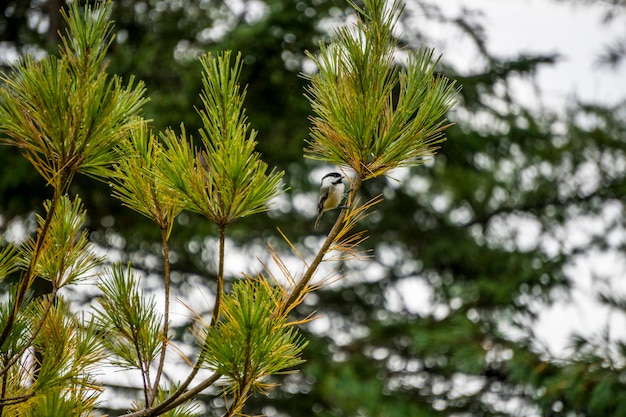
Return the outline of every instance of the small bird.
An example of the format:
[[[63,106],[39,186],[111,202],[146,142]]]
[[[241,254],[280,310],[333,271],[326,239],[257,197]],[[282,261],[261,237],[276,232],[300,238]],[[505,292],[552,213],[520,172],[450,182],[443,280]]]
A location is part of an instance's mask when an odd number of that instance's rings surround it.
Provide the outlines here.
[[[331,172],[324,176],[321,181],[320,194],[318,203],[317,216],[314,227],[316,229],[323,213],[329,210],[337,208],[342,201],[345,189],[345,186],[343,182],[344,177],[339,173],[335,172]]]

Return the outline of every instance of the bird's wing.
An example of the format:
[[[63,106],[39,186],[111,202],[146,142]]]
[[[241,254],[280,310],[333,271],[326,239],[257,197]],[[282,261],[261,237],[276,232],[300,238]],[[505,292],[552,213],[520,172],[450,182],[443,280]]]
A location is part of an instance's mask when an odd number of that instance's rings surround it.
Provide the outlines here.
[[[318,205],[318,214],[322,213],[324,207],[324,203],[325,203],[329,196],[329,194],[330,193],[326,192],[322,194],[321,194],[319,198]]]

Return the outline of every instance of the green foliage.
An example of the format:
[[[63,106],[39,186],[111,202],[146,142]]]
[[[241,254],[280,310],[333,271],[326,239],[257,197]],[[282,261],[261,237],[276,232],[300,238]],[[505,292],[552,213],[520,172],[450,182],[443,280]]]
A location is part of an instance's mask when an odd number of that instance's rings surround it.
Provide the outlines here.
[[[393,36],[401,10],[400,2],[394,1],[389,8],[384,0],[367,0],[363,9],[354,6],[360,14],[356,28],[345,26],[334,32],[329,46],[320,45],[320,55],[308,54],[320,70],[309,77],[311,84],[307,91],[312,108],[318,116],[312,118],[313,127],[306,155],[312,158],[352,168],[362,180],[383,175],[391,169],[403,166],[420,164],[435,151],[434,145],[444,140],[443,131],[447,126],[444,117],[454,104],[458,89],[443,76],[434,74],[438,59],[434,59],[434,51],[423,49],[417,52],[408,51],[405,67],[394,66],[394,54],[398,45]]]
[[[41,317],[45,317],[33,345],[41,355],[42,359],[33,387],[35,392],[40,391],[45,392],[56,387],[77,400],[81,398],[85,401],[93,395],[92,389],[94,385],[92,372],[97,371],[106,355],[102,346],[102,339],[98,327],[81,316],[76,316],[70,312],[70,304],[62,297],[58,297],[52,307],[45,299],[40,302],[35,302],[31,311],[33,315],[30,323],[36,323]],[[44,314],[44,309],[50,309],[49,314]],[[81,389],[86,392],[80,394]]]
[[[41,416],[46,415],[88,416],[93,412],[99,394],[93,374],[98,371],[105,354],[101,342],[101,337],[96,326],[81,316],[74,315],[70,310],[70,303],[60,296],[53,305],[47,297],[30,303],[28,309],[22,310],[8,343],[15,343],[16,336],[20,335],[20,342],[6,350],[7,344],[2,351],[2,368],[3,386],[3,394],[2,407],[11,415]],[[33,346],[35,354],[23,356],[26,348]],[[35,374],[28,361],[34,361],[37,365]],[[16,366],[10,366],[8,361],[17,358]]]
[[[130,369],[149,370],[152,363],[160,352],[162,335],[160,331],[162,319],[153,298],[147,299],[143,296],[143,290],[140,285],[140,281],[129,265],[125,269],[121,264],[109,268],[108,278],[98,284],[103,293],[99,300],[100,307],[97,312],[97,317],[100,324],[109,337],[105,337],[105,346],[115,355],[113,362],[118,365]]]
[[[52,202],[48,200],[44,204],[47,214],[51,219],[48,230],[38,248],[35,239],[30,239],[20,249],[22,268],[27,269],[32,259],[38,259],[35,269],[36,275],[49,281],[57,289],[67,285],[74,284],[93,276],[93,270],[102,262],[102,258],[96,256],[87,235],[87,231],[83,229],[86,213],[78,196],[72,203],[66,195],[60,199],[58,206],[51,212]],[[46,219],[37,215],[40,230],[43,229]],[[39,255],[35,255],[38,250]]]
[[[111,15],[112,3],[106,2],[98,6],[81,8],[77,3],[72,3],[68,14],[63,14],[68,27],[59,58],[50,56],[38,61],[33,57],[26,57],[15,66],[12,73],[1,75],[3,84],[0,90],[0,131],[3,141],[18,148],[54,190],[54,197],[44,203],[45,217],[37,217],[36,237],[29,239],[15,251],[8,247],[2,251],[2,273],[12,272],[13,265],[21,266],[17,285],[10,287],[2,307],[1,356],[0,376],[3,388],[0,403],[0,414],[6,411],[20,415],[92,415],[99,389],[91,374],[93,367],[104,359],[104,350],[100,347],[101,337],[94,324],[73,314],[67,302],[58,293],[59,289],[85,280],[91,276],[101,260],[94,252],[84,227],[86,213],[78,196],[73,201],[66,195],[76,172],[104,179],[116,155],[114,148],[136,122],[131,116],[140,110],[145,101],[142,84],[124,86],[118,77],[109,77],[106,72],[105,55],[112,39]],[[10,263],[3,257],[13,253],[13,259]]]
[[[263,379],[269,376],[297,366],[303,362],[300,355],[307,343],[300,337],[293,323],[289,323],[286,315],[280,312],[279,307],[285,296],[284,290],[272,285],[264,277],[248,279],[234,283],[231,293],[225,297],[222,308],[222,319],[213,327],[209,328],[203,338],[202,345],[206,366],[228,377],[228,391],[245,397],[251,389],[263,392],[272,386]]]
[[[141,121],[130,133],[129,137],[121,141],[119,148],[119,156],[113,177],[113,196],[121,200],[123,204],[150,219],[166,232],[166,237],[170,235],[174,219],[181,210],[179,202],[171,198],[166,190],[158,180],[162,175],[161,171],[164,163],[163,150],[162,146],[148,128],[147,122]]]
[[[14,245],[8,244],[0,251],[0,281],[1,283],[4,279],[6,277],[17,269],[17,259],[14,255],[16,249]]]
[[[93,399],[80,392],[72,392],[66,393],[59,389],[47,390],[45,394],[38,398],[33,409],[22,414],[29,417],[47,417],[51,416],[66,417],[88,417],[93,415]]]
[[[320,39],[329,40],[324,30],[352,13],[341,0],[266,0],[261,15],[253,16],[252,10],[261,3],[244,1],[241,13],[228,5],[196,0],[170,2],[117,2],[111,12],[121,28],[104,65],[90,67],[145,79],[152,101],[145,108],[156,130],[183,123],[189,133],[201,126],[200,141],[172,131],[152,134],[141,119],[134,119],[121,138],[112,179],[115,194],[123,203],[170,231],[177,296],[184,296],[200,277],[212,278],[212,228],[198,216],[183,215],[172,228],[177,197],[158,164],[172,170],[166,153],[180,159],[182,177],[190,190],[183,194],[187,210],[208,205],[188,199],[208,192],[209,147],[204,142],[218,131],[220,111],[206,106],[208,86],[199,78],[196,56],[208,49],[242,50],[240,77],[249,122],[259,130],[258,135],[248,127],[241,106],[225,103],[236,116],[230,120],[247,141],[268,138],[243,148],[262,152],[264,160],[285,170],[285,181],[295,193],[281,196],[280,229],[290,237],[311,229],[307,213],[300,209],[303,196],[317,185],[309,183],[314,161],[301,161],[301,146],[309,110],[296,74],[307,61],[302,50],[330,70],[315,82],[326,89],[324,110],[339,133],[358,139],[365,149],[352,148],[345,138],[330,140],[320,132],[312,133],[306,156],[347,166],[364,162],[363,175],[383,175],[388,167],[416,164],[431,155],[440,140],[445,114],[435,118],[421,102],[446,104],[425,81],[437,82],[440,70],[463,85],[461,108],[449,116],[458,126],[445,131],[449,139],[430,168],[410,171],[401,184],[381,179],[367,182],[359,191],[366,200],[382,193],[390,203],[381,203],[379,212],[362,221],[370,231],[374,270],[342,264],[347,280],[318,292],[291,314],[306,316],[316,310],[328,319],[329,331],[309,333],[303,373],[264,377],[262,384],[278,384],[270,398],[248,397],[247,414],[343,416],[374,415],[411,416],[504,416],[525,412],[544,415],[624,416],[623,345],[611,339],[597,343],[581,338],[574,347],[576,354],[555,362],[542,350],[530,329],[539,306],[569,289],[563,267],[589,250],[624,249],[614,246],[624,222],[619,217],[584,246],[572,247],[566,232],[580,214],[598,220],[606,215],[605,207],[618,208],[625,188],[623,164],[624,108],[574,104],[566,118],[522,106],[508,87],[532,78],[539,67],[555,63],[556,55],[507,57],[491,56],[479,19],[470,12],[448,17],[443,7],[429,0],[411,3],[407,11],[444,25],[481,52],[474,67],[458,69],[420,46],[438,36],[398,17],[391,35],[407,34],[397,42],[382,25],[369,31],[368,26],[397,15],[402,8],[359,9],[361,22],[347,31],[347,46],[370,42],[373,48],[351,51],[322,43],[327,55],[315,53]],[[109,192],[79,178],[71,186],[89,209],[87,227],[95,229],[92,238],[167,275],[168,262],[148,263],[166,250],[165,242],[147,242],[134,218],[103,197]],[[135,410],[186,416],[177,406],[192,398],[205,402],[208,415],[223,415],[211,385],[222,376],[215,374],[203,381],[161,382],[153,400],[137,401]],[[0,153],[0,163],[8,166],[0,181],[2,207],[39,207],[37,188],[26,182],[30,174],[15,162],[16,149]],[[10,321],[17,292],[11,289],[0,306],[0,331],[13,321],[11,334],[2,341],[1,360],[6,364],[27,345],[39,324],[22,307]],[[276,212],[237,223],[226,243],[257,254],[258,244],[272,234]],[[51,390],[37,396],[39,415],[80,415],[69,393]],[[514,227],[521,219],[537,225],[548,246],[521,245]],[[24,9],[45,20],[38,3],[10,1],[0,28],[10,35],[11,22]],[[4,398],[5,414],[17,410],[8,401],[27,403],[23,411],[35,403],[25,381]],[[429,299],[416,312],[403,283],[418,281]],[[67,43],[64,49],[82,48],[95,33],[111,33],[99,28]],[[320,242],[309,236],[293,244],[305,255]],[[30,369],[21,363],[0,374],[10,381],[23,381],[18,370]],[[154,324],[154,344],[170,343],[168,332]],[[70,65],[45,60],[49,74],[63,74]],[[226,93],[236,91],[232,69],[226,69]],[[235,399],[226,395],[227,413],[241,412]],[[624,303],[617,294],[605,303],[622,312]],[[176,344],[185,342],[183,324],[172,332]],[[588,177],[586,169],[598,174],[598,188],[589,187]],[[376,47],[375,36],[402,49]],[[342,69],[343,84],[332,77],[333,65]],[[218,38],[203,36],[218,27],[226,32]],[[14,214],[4,211],[0,227],[6,227]],[[336,152],[339,142],[352,153],[346,158]],[[6,271],[13,271],[16,263],[6,254]],[[155,354],[151,369],[153,387],[158,366]],[[208,72],[222,65],[214,57]],[[69,109],[66,97],[61,95],[59,105]],[[56,212],[59,199],[52,199],[51,212]],[[382,82],[358,86],[363,79]],[[74,84],[58,81],[69,92]],[[115,416],[124,411],[101,409]],[[17,47],[29,48],[29,37]],[[203,316],[210,306],[200,306]]]
[[[91,379],[90,368],[110,354],[112,363],[123,368],[138,370],[143,382],[144,403],[136,406],[155,415],[190,416],[194,407],[185,405],[198,392],[216,382],[220,374],[188,390],[205,357],[201,356],[184,383],[162,388],[161,379],[168,345],[170,268],[167,242],[176,216],[183,208],[200,212],[220,226],[218,293],[213,314],[215,328],[224,329],[223,324],[217,325],[222,297],[225,227],[235,219],[266,210],[269,201],[280,193],[281,172],[270,171],[255,150],[255,132],[250,130],[243,108],[244,92],[240,94],[238,80],[243,60],[238,56],[231,70],[230,53],[202,57],[205,88],[201,98],[205,106],[199,113],[204,126],[200,133],[205,149],[199,154],[190,142],[176,140],[171,131],[164,133],[165,150],[137,114],[144,102],[142,84],[123,88],[118,77],[108,78],[104,58],[112,41],[111,2],[92,7],[72,3],[67,15],[68,37],[64,38],[60,58],[51,57],[38,61],[27,57],[10,76],[4,76],[1,132],[7,135],[6,142],[19,148],[54,190],[54,197],[45,203],[45,217],[37,217],[37,235],[15,250],[9,246],[1,252],[0,272],[5,275],[14,271],[18,254],[22,273],[2,309],[0,415],[10,407],[27,415],[89,415],[95,406],[97,383]],[[85,280],[99,263],[83,229],[86,215],[78,196],[73,201],[66,195],[77,171],[111,182],[113,193],[125,205],[154,221],[161,231],[165,287],[164,314],[159,313],[154,298],[147,298],[132,267],[114,266],[101,274],[99,306],[95,308],[96,324],[76,318],[58,292],[62,287]],[[261,303],[245,326],[260,324],[264,330],[262,344],[247,345],[248,357],[235,358],[245,363],[245,385],[234,388],[230,413],[239,413],[250,392],[267,387],[260,379],[301,362],[298,357],[304,346],[277,307],[287,294],[259,288],[248,302]],[[193,196],[170,175],[182,166],[202,184]],[[49,295],[33,296],[30,291],[39,277],[52,283]],[[226,303],[225,316],[233,318],[233,303]],[[22,362],[29,348],[32,352],[32,366]],[[232,298],[240,301],[243,293],[236,290]],[[206,205],[197,204],[199,194]],[[271,301],[275,313],[266,308]]]
[[[26,311],[21,310],[18,315],[11,333],[0,348],[0,352],[4,363],[13,358],[16,353],[21,352],[27,348],[31,328],[31,324]],[[0,324],[1,328],[6,328],[15,302],[15,293],[14,288],[11,288],[7,291],[6,300],[0,304]]]
[[[182,201],[186,209],[200,213],[216,224],[224,226],[238,218],[265,211],[270,200],[281,193],[280,183],[283,173],[273,170],[267,173],[267,165],[254,150],[256,133],[253,129],[250,133],[243,107],[245,92],[240,92],[238,82],[242,62],[239,55],[231,67],[230,51],[213,57],[210,53],[200,58],[204,69],[203,78],[204,89],[201,95],[204,106],[199,112],[203,125],[200,134],[205,150],[197,152],[191,140],[186,138],[184,128],[179,138],[171,129],[162,136],[167,146],[164,174],[175,196]]]
[[[21,63],[14,76],[2,75],[3,86],[0,90],[0,133],[6,135],[6,142],[19,148],[47,182],[59,189],[65,190],[74,173],[79,172],[100,178],[106,175],[106,169],[115,159],[114,147],[136,122],[131,116],[139,112],[145,100],[142,83],[134,85],[132,80],[124,87],[119,77],[109,77],[105,71],[104,55],[111,40],[111,24],[109,20],[112,4],[106,2],[96,11],[86,6],[83,18],[79,18],[79,7],[77,3],[72,3],[70,16],[65,16],[68,24],[68,40],[61,52],[61,59],[51,56],[39,61],[27,56]]]
[[[202,415],[196,411],[198,404],[194,402],[190,402],[174,408],[160,415],[167,417],[199,417]],[[161,403],[173,396],[179,387],[173,384],[169,390],[159,390],[157,401]],[[138,405],[138,406],[134,408],[140,410],[142,407]]]

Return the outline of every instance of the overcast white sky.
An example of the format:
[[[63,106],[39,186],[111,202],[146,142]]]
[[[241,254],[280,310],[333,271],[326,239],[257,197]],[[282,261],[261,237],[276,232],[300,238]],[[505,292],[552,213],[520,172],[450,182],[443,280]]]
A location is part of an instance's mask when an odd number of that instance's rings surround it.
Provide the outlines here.
[[[560,2],[545,0],[445,0],[438,4],[447,15],[455,16],[464,14],[468,10],[481,10],[480,21],[486,29],[490,50],[499,56],[514,57],[520,52],[541,53],[558,53],[562,57],[557,65],[545,68],[538,74],[546,105],[559,106],[574,94],[585,100],[597,100],[613,103],[626,99],[626,63],[612,71],[597,65],[598,54],[609,43],[626,35],[626,14],[610,22],[601,22],[608,6],[602,4],[573,6],[570,2]],[[450,26],[439,25],[423,21],[432,30],[434,39],[445,39],[444,44],[437,46],[446,59],[458,64],[460,68],[471,68],[477,64],[476,55],[469,41],[459,32],[455,33]]]
[[[607,7],[602,5],[573,7],[568,3],[557,3],[546,0],[473,0],[465,2],[482,6],[487,14],[486,18],[490,36],[490,43],[494,50],[505,55],[512,47],[524,51],[556,52],[563,56],[559,65],[543,70],[540,74],[540,80],[546,94],[552,98],[561,98],[573,93],[584,99],[606,101],[614,103],[626,99],[626,86],[625,67],[612,71],[600,67],[597,63],[598,53],[604,49],[605,45],[624,35],[625,18],[621,18],[607,23],[602,23],[602,19]]]

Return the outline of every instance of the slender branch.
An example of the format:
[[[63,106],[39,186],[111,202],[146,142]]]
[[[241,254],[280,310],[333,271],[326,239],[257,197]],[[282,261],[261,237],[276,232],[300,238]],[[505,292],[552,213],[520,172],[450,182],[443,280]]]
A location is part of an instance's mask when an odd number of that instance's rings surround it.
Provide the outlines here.
[[[227,412],[221,417],[230,417],[240,410],[243,406],[247,398],[248,392],[250,391],[251,385],[254,380],[254,372],[250,372],[250,358],[252,346],[251,345],[251,334],[248,333],[245,344],[245,349],[243,357],[245,358],[245,362],[243,372],[245,382],[242,389],[238,392],[233,392],[233,401],[230,407],[227,407]],[[239,384],[240,388],[243,384]]]
[[[224,267],[224,256],[225,236],[225,232],[226,224],[219,224],[219,257],[218,266],[217,287],[216,300],[212,315],[211,326],[214,326],[217,322],[219,318],[221,306],[221,300],[223,296]]]
[[[202,355],[200,355],[197,360],[191,372],[188,376],[186,380],[179,386],[177,390],[173,393],[165,400],[163,402],[152,408],[145,409],[125,416],[136,415],[150,415],[148,414],[136,414],[142,412],[148,412],[152,410],[160,410],[164,409],[165,410],[160,412],[165,412],[176,406],[181,403],[176,402],[175,405],[170,408],[166,408],[171,404],[174,403],[185,391],[187,388],[195,378],[195,377],[201,368],[202,359]],[[216,382],[222,375],[216,373],[214,375]],[[204,387],[203,389],[209,386],[210,384]],[[159,415],[157,414],[150,414],[153,415]]]
[[[162,341],[160,358],[154,382],[150,396],[150,401],[146,404],[147,408],[152,406],[157,395],[165,360],[166,350],[168,342],[169,323],[170,285],[171,266],[170,265],[169,254],[168,237],[167,235],[168,227],[161,227],[161,237],[163,248],[164,272],[164,284],[165,288],[164,303],[163,341]]]
[[[148,404],[151,390],[149,371],[150,367],[150,364],[145,362],[138,342],[138,334],[137,330],[134,325],[132,328],[132,338],[135,351],[137,355],[138,367],[141,373],[143,386],[144,396],[145,403]]]
[[[43,252],[44,243],[48,234],[55,214],[61,198],[68,189],[72,179],[71,173],[61,170],[58,176],[58,181],[54,189],[54,193],[52,199],[42,226],[39,231],[28,267],[21,275],[19,281],[14,304],[7,318],[6,324],[0,336],[0,346],[4,345],[12,331],[16,318],[25,298],[27,291],[31,286],[36,276],[36,267]],[[8,372],[9,370],[32,344],[43,327],[46,318],[54,302],[58,288],[55,284],[53,288],[46,307],[38,323],[27,342],[23,345],[19,352],[13,355],[6,361],[0,373],[3,379],[2,384],[2,392],[0,398],[0,417],[3,415],[5,405],[11,405],[26,401],[34,395],[34,393],[18,397],[10,398],[5,398],[5,391]]]
[[[250,392],[254,378],[249,378],[243,388],[237,399],[233,401],[233,402],[226,412],[222,417],[230,417],[234,416],[237,412],[241,410],[246,401],[248,397],[248,393]]]
[[[184,393],[187,388],[191,383],[201,368],[201,357],[199,357],[196,364],[187,378],[171,396],[161,404],[168,404],[172,402],[172,400]]]
[[[52,221],[60,200],[67,190],[73,177],[71,173],[61,169],[58,175],[58,182],[54,188],[54,194],[50,206],[47,211],[46,217],[38,235],[32,255],[27,270],[21,274],[15,299],[15,303],[8,316],[6,325],[0,335],[0,346],[4,345],[11,331],[18,312],[21,307],[27,291],[34,281],[36,266],[42,254],[42,250],[45,239],[51,226]],[[2,372],[6,372],[9,367],[5,367]]]
[[[33,397],[35,395],[34,392],[32,392],[27,394],[16,397],[7,398],[0,400],[0,415],[1,417],[2,408],[5,406],[13,405],[21,403],[26,401]]]
[[[341,229],[347,213],[347,209],[342,209],[334,225],[320,249],[304,274],[292,291],[289,297],[283,304],[277,313],[282,315],[285,311],[289,311],[300,298],[311,280],[320,263],[332,244],[336,239]],[[361,177],[357,176],[352,183],[346,206],[351,207],[354,201],[356,195],[362,183]]]
[[[169,411],[187,401],[192,399],[202,391],[215,383],[223,375],[216,372],[212,376],[205,380],[197,386],[181,394],[177,394],[185,390],[180,388],[165,401],[153,407],[122,415],[121,417],[152,417],[157,416]]]
[[[42,227],[40,230],[28,268],[21,274],[16,295],[15,302],[11,310],[7,319],[7,323],[0,336],[0,346],[4,345],[13,327],[14,322],[28,289],[32,284],[34,277],[34,271],[40,257],[45,238],[51,225],[54,214],[60,198],[60,193],[55,193]]]
[[[150,394],[151,388],[150,389],[149,363],[145,364],[142,359],[142,356],[140,352],[139,347],[135,339],[135,349],[137,353],[141,372],[142,378],[143,388],[144,394],[144,398],[146,405],[149,401]]]
[[[1,375],[2,379],[2,382],[0,388],[0,417],[2,416],[4,409],[4,405],[7,383],[8,375],[9,374],[5,373]],[[7,361],[2,361],[5,362]]]
[[[12,355],[10,360],[6,361],[6,365],[0,371],[0,375],[6,375],[11,366],[13,366],[22,356],[25,352],[32,344],[42,328],[46,318],[50,311],[55,299],[58,289],[55,285],[53,288],[45,309],[37,325],[31,335],[29,339],[16,354]]]
[[[153,407],[124,415],[121,417],[157,416],[166,412],[192,398],[200,392],[216,382],[222,375],[222,374],[216,372],[211,377],[204,381],[194,388],[186,392],[187,387],[192,383],[200,369],[203,359],[202,350],[192,370],[185,381],[177,388],[177,390],[161,403]]]

